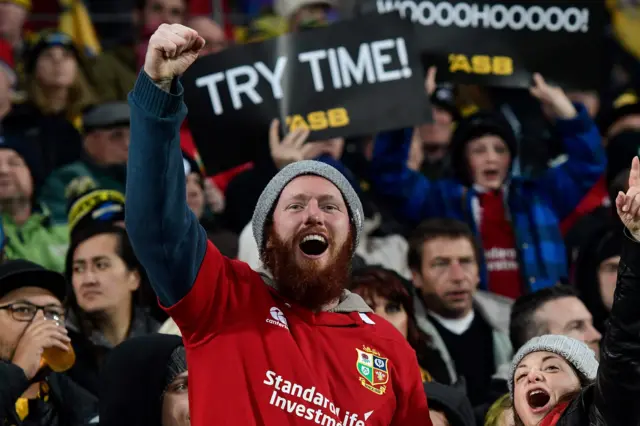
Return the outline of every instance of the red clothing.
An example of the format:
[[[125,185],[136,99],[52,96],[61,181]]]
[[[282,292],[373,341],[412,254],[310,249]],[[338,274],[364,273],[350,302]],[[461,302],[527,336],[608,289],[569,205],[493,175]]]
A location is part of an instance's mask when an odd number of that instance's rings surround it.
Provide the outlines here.
[[[603,176],[591,189],[584,197],[570,215],[563,219],[560,225],[561,231],[564,237],[575,223],[583,216],[591,212],[597,208],[605,205],[609,200],[609,196],[605,176]]]
[[[189,392],[192,426],[225,425],[281,425],[382,426],[431,425],[416,355],[407,342],[388,322],[372,314],[323,312],[315,313],[286,302],[245,263],[223,257],[212,243],[208,242],[206,253],[194,284],[188,294],[172,307],[166,309],[182,331],[189,368]]]
[[[556,405],[544,418],[540,424],[540,426],[555,426],[570,403],[566,402],[563,402]]]
[[[185,120],[182,125],[180,131],[180,144],[183,151],[197,162],[200,167],[203,174],[206,174],[205,169],[191,133],[188,127],[187,120]],[[253,167],[253,162],[249,162],[209,177],[216,187],[225,193],[229,182],[238,174]]]
[[[491,292],[515,299],[521,295],[522,288],[517,255],[515,235],[512,225],[507,217],[502,191],[491,191],[478,194],[481,208],[480,225],[480,232],[488,274],[489,288]]]

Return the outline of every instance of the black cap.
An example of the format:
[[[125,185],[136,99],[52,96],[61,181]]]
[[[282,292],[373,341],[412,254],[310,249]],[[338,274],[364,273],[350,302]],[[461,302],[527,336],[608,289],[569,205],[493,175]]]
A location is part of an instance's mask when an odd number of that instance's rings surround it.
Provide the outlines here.
[[[115,127],[128,127],[130,124],[130,110],[129,106],[126,102],[114,101],[91,106],[83,112],[83,128],[85,134],[94,130],[114,128]]]
[[[446,83],[437,86],[431,97],[431,103],[436,106],[448,112],[452,117],[453,121],[457,121],[462,117],[456,103],[456,98],[454,86],[450,84]]]
[[[29,74],[34,71],[37,60],[40,54],[49,47],[60,46],[70,51],[79,59],[79,53],[73,42],[73,39],[68,34],[56,31],[48,30],[43,30],[37,37],[35,42],[27,52],[25,63],[26,70]]]
[[[474,139],[489,135],[494,135],[500,137],[506,144],[510,152],[512,161],[517,155],[517,139],[514,131],[509,123],[503,115],[499,113],[486,111],[480,111],[462,119],[459,123],[452,137],[450,146],[452,166],[456,177],[465,185],[469,185],[473,184],[472,180],[469,174],[468,166],[465,154],[465,147],[467,143]]]
[[[0,298],[16,289],[24,287],[39,287],[49,291],[62,302],[65,300],[66,292],[66,281],[63,275],[45,268],[35,263],[25,260],[20,259],[16,260],[8,260],[0,264]]]
[[[621,118],[631,115],[640,114],[640,99],[637,93],[632,89],[628,89],[623,91],[616,97],[608,110],[602,114],[602,117],[600,127],[605,135],[613,124]]]

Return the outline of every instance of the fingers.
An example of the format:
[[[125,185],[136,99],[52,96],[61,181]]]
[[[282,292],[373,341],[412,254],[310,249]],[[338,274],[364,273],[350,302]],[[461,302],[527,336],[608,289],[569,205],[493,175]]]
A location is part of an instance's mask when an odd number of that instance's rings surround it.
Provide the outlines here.
[[[534,73],[532,77],[535,83],[529,89],[530,94],[537,99],[541,99],[544,93],[544,88],[546,87],[546,83],[543,77],[538,73]]]
[[[537,73],[534,73],[533,75],[533,79],[536,87],[542,88],[546,86],[547,86],[545,79],[543,78],[541,74]]]
[[[425,89],[428,95],[431,96],[435,91],[437,86],[436,85],[436,76],[437,68],[434,66],[432,66],[428,68],[427,74],[425,82]]]
[[[45,339],[49,337],[54,336],[65,342],[69,343],[70,341],[67,330],[62,326],[53,321],[42,318],[34,320],[25,331],[23,338],[34,339],[34,340]]]
[[[187,27],[177,24],[162,24],[150,39],[149,44],[154,48],[162,51],[165,57],[171,58],[176,57],[185,51],[190,50],[199,51],[204,45],[204,39],[198,35],[196,31]]]
[[[631,188],[627,193],[625,197],[625,201],[622,210],[625,215],[625,218],[629,220],[636,219],[640,211],[640,189],[636,188]]]
[[[629,184],[629,188],[640,186],[640,161],[637,156],[635,156],[632,161],[628,184]]]
[[[287,145],[294,148],[298,148],[302,146],[302,145],[307,139],[310,133],[310,130],[305,128],[300,127],[287,134],[287,135],[282,142],[282,144]]]
[[[45,340],[43,346],[45,348],[56,348],[67,352],[70,351],[69,344],[70,342],[67,337],[63,338],[58,335],[52,335]]]

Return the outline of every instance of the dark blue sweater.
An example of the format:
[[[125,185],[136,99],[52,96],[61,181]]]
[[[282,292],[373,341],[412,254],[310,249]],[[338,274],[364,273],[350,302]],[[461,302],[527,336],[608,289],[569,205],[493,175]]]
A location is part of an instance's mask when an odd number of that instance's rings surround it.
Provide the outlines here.
[[[206,233],[186,203],[186,187],[179,135],[180,126],[188,111],[183,101],[183,87],[176,78],[172,84],[171,93],[161,90],[142,70],[128,99],[131,110],[131,135],[127,171],[126,196],[126,227],[136,255],[147,272],[153,287],[162,304],[168,307],[174,304],[187,294],[193,284],[205,254],[207,240]]]

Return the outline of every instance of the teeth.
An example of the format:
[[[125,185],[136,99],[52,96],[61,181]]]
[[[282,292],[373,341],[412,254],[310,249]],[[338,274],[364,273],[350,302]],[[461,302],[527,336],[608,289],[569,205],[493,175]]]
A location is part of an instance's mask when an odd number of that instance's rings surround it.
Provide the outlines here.
[[[529,393],[530,397],[531,396],[539,394],[543,394],[545,393],[541,390],[534,390]]]
[[[302,242],[305,242],[314,240],[319,241],[326,244],[326,240],[323,236],[315,234],[311,234],[313,235],[308,235],[303,238]]]

